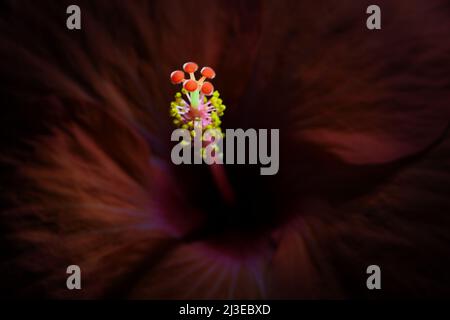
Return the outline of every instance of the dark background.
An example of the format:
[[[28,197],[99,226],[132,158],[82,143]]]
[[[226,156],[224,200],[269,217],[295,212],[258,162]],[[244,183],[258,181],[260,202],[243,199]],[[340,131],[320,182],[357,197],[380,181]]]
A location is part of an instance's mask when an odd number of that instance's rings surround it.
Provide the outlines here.
[[[449,24],[450,10],[449,1],[377,1],[382,10],[382,31],[368,31],[365,25],[367,1],[106,1],[77,1],[82,10],[82,31],[68,31],[65,26],[67,1],[2,1],[0,48],[1,115],[0,119],[2,212],[0,216],[1,297],[25,298],[274,299],[308,299],[445,297],[449,296],[449,166],[450,142],[448,137],[450,68]],[[225,202],[207,167],[174,167],[170,161],[170,134],[173,129],[167,111],[177,88],[170,84],[169,74],[188,60],[213,67],[218,75],[214,82],[227,106],[222,128],[280,128],[280,173],[272,177],[259,176],[259,166],[224,166],[236,199],[233,203]],[[65,268],[74,263],[83,269],[83,291],[74,293],[65,290]],[[366,290],[366,268],[373,263],[382,268],[382,291]]]

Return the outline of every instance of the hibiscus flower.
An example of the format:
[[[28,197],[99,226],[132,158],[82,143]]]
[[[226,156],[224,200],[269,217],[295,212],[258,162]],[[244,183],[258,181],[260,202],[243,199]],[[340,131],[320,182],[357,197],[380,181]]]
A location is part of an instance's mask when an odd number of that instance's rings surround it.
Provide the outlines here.
[[[177,299],[181,298],[240,299],[393,297],[449,295],[449,280],[450,141],[448,135],[450,91],[450,7],[445,0],[378,0],[382,12],[382,30],[370,31],[365,26],[368,1],[198,1],[78,1],[82,12],[82,30],[68,30],[65,25],[67,2],[18,0],[5,2],[1,18],[0,53],[2,113],[1,136],[2,186],[0,291],[12,297]],[[276,176],[261,176],[257,165],[223,165],[218,180],[207,165],[174,165],[170,160],[171,132],[175,129],[169,110],[176,90],[170,82],[170,73],[190,60],[215,69],[217,76],[213,81],[227,107],[221,128],[280,129],[280,170]],[[82,291],[70,291],[65,287],[66,267],[78,264],[82,271]],[[368,291],[366,268],[374,264],[382,269],[382,291]]]

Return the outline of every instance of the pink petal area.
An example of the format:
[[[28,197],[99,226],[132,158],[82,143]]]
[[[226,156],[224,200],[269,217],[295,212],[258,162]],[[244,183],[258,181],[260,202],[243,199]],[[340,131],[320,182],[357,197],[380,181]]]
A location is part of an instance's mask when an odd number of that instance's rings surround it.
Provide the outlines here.
[[[430,129],[428,135],[415,135],[413,134],[396,137],[387,133],[363,132],[348,132],[329,129],[314,129],[302,131],[301,137],[306,140],[320,145],[346,162],[353,164],[379,164],[394,161],[421,151],[433,143],[445,131],[446,127],[441,125]]]

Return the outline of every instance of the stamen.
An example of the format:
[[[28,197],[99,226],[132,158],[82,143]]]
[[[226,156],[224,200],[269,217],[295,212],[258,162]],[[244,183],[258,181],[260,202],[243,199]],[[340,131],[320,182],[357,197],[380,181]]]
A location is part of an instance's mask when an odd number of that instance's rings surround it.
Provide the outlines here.
[[[183,65],[184,72],[190,74],[187,80],[183,71],[179,70],[173,72],[170,77],[173,84],[183,84],[183,89],[175,95],[175,100],[171,104],[170,114],[174,119],[174,123],[177,127],[184,128],[188,128],[191,132],[194,131],[194,122],[198,122],[198,124],[202,126],[202,130],[213,129],[217,129],[221,132],[220,126],[221,122],[220,117],[223,115],[226,108],[223,104],[218,91],[214,91],[214,86],[205,79],[214,79],[216,75],[215,71],[209,67],[205,67],[201,69],[202,78],[196,80],[195,74],[198,70],[198,65],[193,62],[188,62]],[[183,95],[188,98],[183,100]]]

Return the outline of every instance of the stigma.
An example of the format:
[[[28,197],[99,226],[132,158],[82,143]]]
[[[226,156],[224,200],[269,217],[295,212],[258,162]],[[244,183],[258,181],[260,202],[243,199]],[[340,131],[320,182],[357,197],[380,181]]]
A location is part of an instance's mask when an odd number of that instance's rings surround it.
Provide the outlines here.
[[[205,67],[200,70],[201,77],[197,80],[196,73],[199,68],[197,64],[193,62],[188,62],[183,65],[183,71],[177,70],[171,73],[170,79],[173,84],[182,84],[182,90],[174,95],[175,100],[171,103],[170,112],[173,122],[177,127],[190,130],[193,136],[195,134],[195,130],[199,125],[204,130],[215,129],[221,131],[220,127],[221,123],[220,117],[222,117],[226,108],[222,100],[218,91],[214,89],[213,85],[209,80],[215,79],[216,73],[211,67]]]

